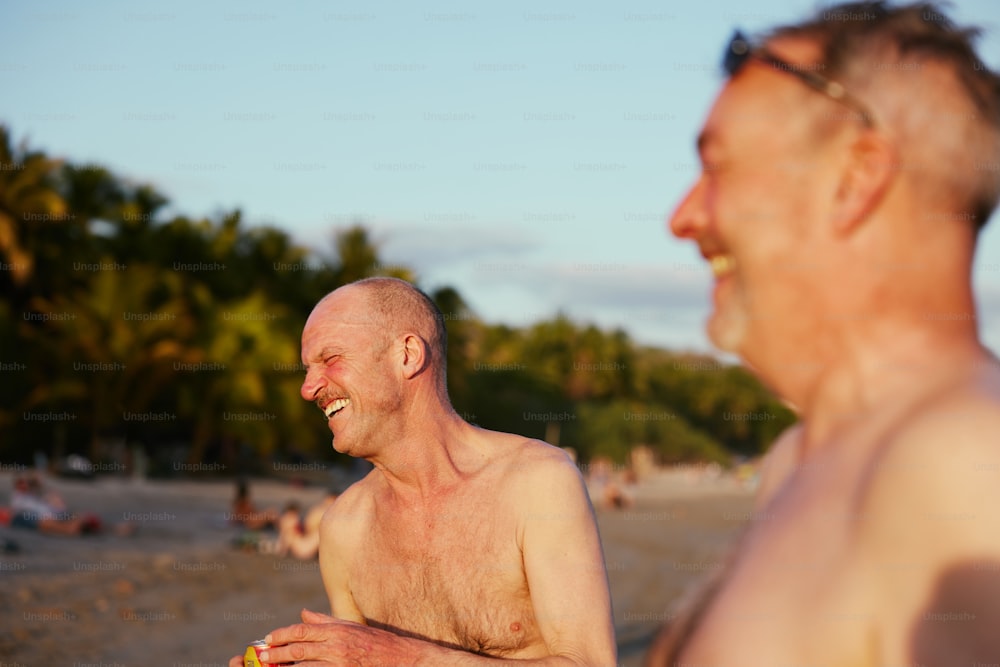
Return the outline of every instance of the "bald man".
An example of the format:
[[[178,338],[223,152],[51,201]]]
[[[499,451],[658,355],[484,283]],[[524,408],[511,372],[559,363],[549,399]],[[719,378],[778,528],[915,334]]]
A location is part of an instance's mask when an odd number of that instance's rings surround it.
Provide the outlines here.
[[[978,339],[976,306],[969,279],[978,232],[997,204],[1000,183],[1000,80],[977,56],[970,40],[976,32],[958,28],[933,4],[888,7],[881,2],[828,6],[806,23],[779,28],[757,43],[738,33],[725,48],[728,75],[696,142],[704,169],[669,221],[674,235],[695,242],[716,276],[708,333],[717,346],[740,357],[800,414],[801,421],[779,439],[767,456],[753,520],[722,576],[656,643],[647,661],[651,665],[894,665],[1000,665],[1000,364]]]
[[[304,611],[301,624],[274,630],[266,638],[271,647],[263,657],[267,662],[363,666],[412,665],[462,665],[615,666],[616,655],[607,578],[593,512],[578,470],[562,451],[539,441],[477,428],[462,420],[451,406],[446,387],[446,334],[441,313],[427,296],[402,280],[374,277],[348,285],[324,297],[309,317],[302,335],[302,358],[307,370],[300,394],[315,403],[329,424],[335,450],[370,461],[375,469],[341,496],[323,518],[320,536],[320,568],[331,606],[331,616]]]

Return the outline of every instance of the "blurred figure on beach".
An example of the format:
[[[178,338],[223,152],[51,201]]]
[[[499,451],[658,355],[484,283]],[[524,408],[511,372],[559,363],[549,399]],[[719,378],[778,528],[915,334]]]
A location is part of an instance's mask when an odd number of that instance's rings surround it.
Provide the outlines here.
[[[670,219],[672,233],[697,244],[716,278],[707,333],[718,348],[740,356],[768,386],[795,408],[801,420],[774,443],[763,466],[753,518],[723,572],[656,641],[648,657],[649,665],[995,665],[1000,657],[1000,444],[1000,364],[979,341],[971,274],[977,238],[1000,193],[1000,80],[975,53],[976,29],[959,28],[934,3],[891,6],[880,2],[828,6],[803,23],[777,28],[755,41],[739,33],[724,47],[727,79],[696,140],[703,170]]]
[[[587,482],[588,489],[591,499],[601,507],[609,509],[625,509],[634,506],[636,489],[638,482],[637,476],[633,469],[629,468],[619,471],[609,458],[603,457],[597,457],[588,465]]]
[[[250,497],[249,484],[245,478],[239,478],[236,483],[236,489],[231,512],[227,519],[232,523],[253,530],[259,530],[269,528],[276,528],[281,514],[276,508],[257,509]]]
[[[11,495],[10,522],[11,527],[23,528],[53,535],[75,536],[100,532],[102,527],[99,517],[92,514],[77,514],[70,512],[62,498],[56,493],[45,489],[39,476],[32,472],[17,475],[14,481],[14,488]]]
[[[579,471],[564,451],[536,440],[482,429],[466,422],[453,410],[446,388],[446,334],[443,315],[429,298],[404,280],[374,277],[341,287],[319,301],[308,319],[302,335],[302,358],[307,373],[300,394],[318,407],[326,419],[337,451],[372,462],[374,470],[344,492],[325,514],[320,529],[319,565],[333,616],[304,610],[301,624],[274,630],[265,637],[271,647],[261,656],[265,661],[344,665],[474,665],[527,660],[534,665],[615,665],[616,655],[607,576],[593,512]]]
[[[297,504],[290,504],[281,515],[278,522],[277,554],[282,557],[291,556],[300,560],[310,560],[316,558],[319,552],[320,536],[320,528],[323,516],[338,497],[338,493],[333,489],[329,489],[327,495],[318,503],[309,509],[303,517]]]

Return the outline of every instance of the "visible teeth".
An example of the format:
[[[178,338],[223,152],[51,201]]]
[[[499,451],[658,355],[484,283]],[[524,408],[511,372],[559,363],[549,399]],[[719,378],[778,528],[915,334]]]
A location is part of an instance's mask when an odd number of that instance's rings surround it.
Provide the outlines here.
[[[710,261],[711,270],[716,277],[722,276],[730,272],[735,269],[735,261],[732,257],[725,255],[716,255],[711,258]]]
[[[324,412],[327,418],[328,418],[349,404],[351,400],[344,398],[330,402],[324,409]]]

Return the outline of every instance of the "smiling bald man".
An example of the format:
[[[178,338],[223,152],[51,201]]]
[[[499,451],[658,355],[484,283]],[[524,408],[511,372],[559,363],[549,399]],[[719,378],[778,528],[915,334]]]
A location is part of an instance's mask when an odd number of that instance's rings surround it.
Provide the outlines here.
[[[344,286],[320,300],[308,319],[302,335],[302,358],[307,370],[301,391],[304,399],[315,402],[330,426],[335,450],[370,461],[375,468],[334,502],[321,526],[320,565],[333,616],[303,611],[303,623],[270,632],[265,660],[313,665],[462,665],[615,666],[616,656],[607,577],[592,507],[578,471],[564,452],[539,441],[478,428],[464,421],[452,408],[446,389],[446,334],[441,313],[428,297],[404,281],[389,278],[371,278]]]

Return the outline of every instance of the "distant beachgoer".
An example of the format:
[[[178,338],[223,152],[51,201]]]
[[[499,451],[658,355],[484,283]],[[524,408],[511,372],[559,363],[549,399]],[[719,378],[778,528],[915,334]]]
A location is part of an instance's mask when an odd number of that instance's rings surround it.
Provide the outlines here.
[[[91,514],[79,515],[69,512],[63,500],[55,492],[46,492],[39,477],[32,472],[16,476],[11,498],[10,523],[12,527],[28,529],[55,535],[75,536],[100,532],[102,525],[98,516]]]
[[[971,277],[977,240],[1000,195],[1000,77],[982,62],[973,46],[978,30],[958,27],[931,2],[894,7],[878,1],[825,6],[810,21],[773,30],[757,42],[737,32],[724,51],[728,79],[710,110],[697,141],[703,170],[669,221],[674,235],[697,243],[716,277],[708,333],[718,348],[740,356],[766,384],[798,411],[801,420],[775,442],[764,461],[753,517],[722,574],[661,635],[648,656],[648,665],[901,665],[968,666],[1000,662],[1000,448],[1000,362],[981,342]]]
[[[630,468],[621,472],[610,485],[611,491],[608,497],[609,504],[616,509],[626,509],[634,507],[638,485],[638,478],[634,470]]]
[[[375,469],[344,492],[324,515],[320,530],[319,568],[330,600],[332,616],[303,610],[303,623],[275,630],[265,637],[271,646],[262,657],[269,662],[350,665],[490,665],[519,663],[610,667],[617,663],[607,577],[594,516],[579,471],[563,451],[536,440],[482,429],[465,422],[453,409],[446,391],[446,336],[442,314],[428,297],[402,280],[375,277],[342,287],[319,301],[304,327],[302,358],[307,370],[301,393],[324,413],[336,451],[371,461]],[[229,662],[232,667],[242,665],[239,655]]]
[[[628,489],[622,485],[616,480],[611,480],[604,488],[603,505],[610,509],[626,509],[634,506],[634,497],[630,494]]]
[[[592,499],[601,507],[608,509],[624,509],[634,506],[637,481],[634,473],[630,469],[623,474],[616,473],[615,466],[608,457],[597,457],[589,465],[586,479],[589,492]]]
[[[281,556],[289,555],[300,560],[309,560],[317,557],[320,543],[320,527],[323,516],[339,495],[332,488],[325,497],[316,505],[310,508],[303,519],[300,514],[298,505],[291,505],[285,509],[278,522],[277,554]]]
[[[228,517],[230,522],[253,530],[257,530],[276,527],[280,514],[275,508],[269,508],[259,511],[250,499],[248,482],[244,479],[238,479],[236,487],[236,494],[233,502],[232,511]]]

